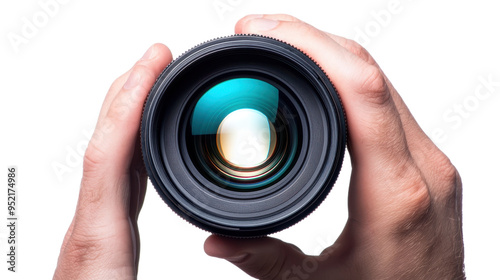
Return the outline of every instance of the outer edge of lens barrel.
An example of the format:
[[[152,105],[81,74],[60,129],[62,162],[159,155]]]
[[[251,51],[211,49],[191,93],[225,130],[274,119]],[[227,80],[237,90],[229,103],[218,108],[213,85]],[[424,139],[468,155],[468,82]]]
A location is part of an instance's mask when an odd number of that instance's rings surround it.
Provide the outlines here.
[[[316,211],[321,203],[325,200],[336,182],[343,166],[349,130],[348,131],[347,120],[341,97],[338,93],[337,89],[328,75],[320,65],[310,56],[298,48],[284,41],[272,37],[255,34],[235,34],[233,35],[223,36],[202,42],[187,50],[170,62],[157,77],[153,86],[150,90],[143,105],[140,128],[140,135],[141,155],[144,163],[146,160],[144,150],[144,112],[153,92],[162,76],[168,71],[170,67],[187,54],[198,48],[219,40],[235,38],[253,37],[269,39],[279,42],[301,53],[314,63],[325,76],[328,80],[328,82],[337,94],[331,98],[333,99],[337,98],[342,116],[338,116],[339,122],[343,120],[345,131],[344,136],[341,140],[341,157],[338,163],[338,172],[333,175],[333,179],[330,186],[323,188],[323,192],[316,196],[314,201],[310,201],[307,207],[301,209],[300,213],[283,222],[278,226],[271,225],[272,230],[267,230],[263,227],[258,231],[266,231],[266,233],[260,234],[253,234],[249,232],[240,231],[240,228],[232,227],[216,224],[201,217],[193,218],[194,215],[190,214],[180,205],[176,203],[165,194],[159,190],[159,188],[150,177],[152,173],[149,166],[145,164],[148,177],[158,194],[162,199],[179,217],[198,228],[206,232],[222,236],[237,238],[256,238],[280,232],[297,224]],[[214,228],[222,229],[225,228],[224,232],[220,230],[217,232],[208,230],[206,225],[210,225]],[[236,230],[238,234],[223,233],[225,232],[233,232]],[[203,223],[198,220],[205,220]]]

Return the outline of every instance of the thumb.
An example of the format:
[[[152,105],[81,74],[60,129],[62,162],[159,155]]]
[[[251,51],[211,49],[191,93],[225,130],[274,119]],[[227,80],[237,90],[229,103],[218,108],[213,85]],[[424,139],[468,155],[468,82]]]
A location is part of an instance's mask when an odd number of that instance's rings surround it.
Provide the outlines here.
[[[279,279],[286,279],[293,274],[301,273],[307,276],[307,272],[303,271],[296,271],[307,257],[300,249],[293,245],[274,238],[267,237],[252,239],[236,239],[214,235],[210,235],[205,242],[204,247],[206,253],[210,256],[225,259],[235,265],[249,275],[262,280]]]

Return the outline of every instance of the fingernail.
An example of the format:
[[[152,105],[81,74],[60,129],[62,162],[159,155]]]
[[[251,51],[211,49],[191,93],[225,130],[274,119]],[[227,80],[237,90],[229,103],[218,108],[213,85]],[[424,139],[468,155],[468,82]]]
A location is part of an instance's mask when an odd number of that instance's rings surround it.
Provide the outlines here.
[[[268,31],[274,29],[279,23],[279,21],[275,20],[268,19],[264,18],[255,18],[250,21],[251,26],[258,31]]]
[[[237,255],[232,257],[224,258],[228,261],[232,263],[238,263],[242,262],[247,258],[249,254],[247,253],[243,253],[245,254]]]
[[[141,79],[141,75],[136,71],[132,71],[129,76],[127,80],[123,86],[123,89],[127,90],[131,89],[135,87],[139,84]]]
[[[151,46],[144,54],[141,59],[142,60],[148,60],[152,58],[154,53],[153,48],[154,50],[154,46]]]

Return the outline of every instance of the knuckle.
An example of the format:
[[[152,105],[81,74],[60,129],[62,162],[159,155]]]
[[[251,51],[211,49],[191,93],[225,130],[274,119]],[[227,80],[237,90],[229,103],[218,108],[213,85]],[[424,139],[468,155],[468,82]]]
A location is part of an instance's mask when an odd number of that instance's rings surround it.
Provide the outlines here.
[[[384,75],[381,69],[374,65],[366,66],[361,74],[361,82],[359,85],[359,93],[364,95],[368,100],[376,105],[384,105],[391,101],[391,96],[386,83]]]
[[[149,61],[138,60],[131,69],[114,80],[110,87],[110,91],[119,91],[133,72],[140,73],[141,76],[151,77],[155,76],[148,65]]]
[[[440,177],[440,181],[441,183],[446,185],[455,184],[459,176],[458,172],[455,167],[452,163],[451,161],[445,154],[441,153],[438,153],[434,155],[435,159],[432,161],[436,163],[434,167],[438,176]]]
[[[150,61],[140,60],[133,66],[132,71],[138,73],[142,78],[151,79],[156,79],[156,77],[153,72],[151,68],[151,63]]]
[[[86,263],[95,263],[95,261],[102,257],[103,252],[105,251],[103,242],[96,236],[92,236],[89,232],[79,232],[75,231],[72,235],[65,249],[64,253],[66,258],[76,265],[82,265]]]
[[[110,87],[110,90],[108,91],[117,91],[122,87],[126,80],[126,77],[127,79],[129,73],[128,72],[123,74],[115,80],[113,82]]]
[[[374,61],[372,57],[366,49],[358,43],[353,40],[349,39],[345,39],[344,46],[347,50],[363,60],[373,65]]]
[[[395,222],[395,229],[398,234],[410,232],[423,225],[431,221],[432,215],[432,198],[430,193],[428,184],[423,176],[416,168],[414,171],[409,172],[408,176],[404,179],[401,187],[402,191],[393,199],[400,206],[396,208],[399,210],[392,215],[396,215]]]
[[[260,266],[257,270],[256,276],[260,279],[267,280],[280,279],[279,277],[282,271],[281,271],[286,261],[286,255],[283,255],[283,257],[281,257],[270,259],[265,263],[261,263],[261,268]]]
[[[131,105],[133,105],[127,102],[121,101],[119,102],[113,102],[110,107],[108,111],[106,116],[110,121],[114,123],[119,122],[125,119],[129,114],[132,110],[131,109]]]
[[[133,75],[135,79],[139,79],[139,83],[134,87],[137,87],[129,92],[120,92],[115,100],[111,103],[106,116],[113,121],[122,121],[128,118],[132,113],[137,111],[139,107],[142,107],[147,93],[150,89],[150,85],[155,81],[156,77],[155,75],[146,61],[139,61],[134,66],[130,72],[129,78]]]
[[[83,171],[84,175],[87,174],[92,174],[99,170],[102,166],[106,158],[106,155],[104,151],[96,144],[94,139],[92,139],[89,143],[88,147],[84,155],[83,162]]]
[[[408,213],[412,215],[420,213],[426,213],[431,206],[431,196],[429,190],[428,185],[422,175],[415,175],[413,179],[409,179],[407,184],[403,188],[405,189],[402,193],[402,201],[404,201],[408,209]]]
[[[277,255],[262,256],[263,255],[254,255],[246,259],[244,263],[240,263],[238,266],[245,271],[249,272],[251,276],[259,279],[266,280],[273,280],[282,279],[281,276],[286,265],[287,260],[289,256],[285,251],[284,248],[276,248],[276,250],[280,250],[282,252],[277,252],[276,251]],[[265,261],[261,260],[264,256]]]
[[[79,203],[80,208],[90,205],[94,205],[100,203],[102,200],[103,195],[101,189],[95,186],[96,184],[100,184],[101,177],[103,167],[103,163],[105,159],[105,153],[99,148],[91,141],[87,150],[84,157],[83,164],[83,173],[79,199],[83,203]],[[93,207],[85,207],[88,209],[93,209]]]
[[[283,21],[298,22],[302,22],[299,19],[291,15],[285,14],[278,14],[270,17],[275,18],[277,18]]]
[[[270,260],[271,263],[262,267],[258,274],[261,275],[259,279],[267,280],[280,279],[281,270],[285,262],[284,258],[276,258],[278,259]]]
[[[103,204],[104,196],[103,192],[98,188],[94,186],[87,186],[81,188],[79,196],[79,201],[78,210],[81,212],[86,212],[86,215],[91,216],[95,215],[96,210],[97,206]],[[82,185],[89,185],[89,179],[83,178],[82,181]]]
[[[437,198],[446,200],[455,199],[457,194],[457,188],[461,186],[461,178],[458,171],[447,156],[440,152],[434,154],[432,160],[434,163],[432,167],[434,172],[433,177],[435,186],[433,186]]]
[[[327,34],[311,25],[307,23],[300,21],[296,20],[298,21],[292,21],[290,22],[290,26],[294,28],[297,32],[299,34],[307,34],[312,38],[325,38],[329,39],[328,35]]]

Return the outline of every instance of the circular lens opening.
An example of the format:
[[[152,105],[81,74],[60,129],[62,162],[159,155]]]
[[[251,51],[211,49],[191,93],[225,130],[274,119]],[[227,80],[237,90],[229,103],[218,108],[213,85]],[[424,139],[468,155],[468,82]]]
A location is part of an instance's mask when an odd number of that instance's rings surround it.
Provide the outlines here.
[[[234,190],[242,190],[251,191],[272,185],[278,181],[288,170],[295,159],[300,138],[299,133],[300,123],[293,113],[297,110],[280,90],[269,82],[254,78],[244,77],[222,79],[200,94],[190,115],[190,126],[187,130],[186,138],[191,160],[203,176],[218,186]]]

